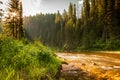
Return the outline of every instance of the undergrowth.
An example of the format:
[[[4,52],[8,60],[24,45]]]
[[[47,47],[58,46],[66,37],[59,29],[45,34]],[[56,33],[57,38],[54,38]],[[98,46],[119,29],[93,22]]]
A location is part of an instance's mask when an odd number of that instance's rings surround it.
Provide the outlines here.
[[[36,41],[34,43],[30,43],[26,40],[25,39],[20,41],[21,40],[16,40],[9,38],[0,38],[0,80],[43,80],[47,79],[49,80],[53,80],[58,70],[58,68],[60,65],[60,60],[59,60],[56,58],[54,53],[48,48],[42,45],[40,42]]]

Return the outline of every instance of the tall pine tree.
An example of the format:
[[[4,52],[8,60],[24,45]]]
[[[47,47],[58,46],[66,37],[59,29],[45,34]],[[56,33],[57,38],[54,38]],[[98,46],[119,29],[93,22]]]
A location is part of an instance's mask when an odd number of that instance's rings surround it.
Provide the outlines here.
[[[82,42],[84,47],[87,48],[88,48],[90,43],[89,42],[89,30],[90,26],[89,25],[90,11],[90,5],[89,0],[84,0],[83,5],[84,5],[83,8],[84,13],[83,11],[84,15],[84,24],[83,33],[83,37]]]
[[[17,39],[21,39],[24,35],[23,34],[23,29],[22,24],[23,26],[22,13],[22,2],[19,0],[10,0],[8,3],[8,17],[6,19],[5,23],[3,27],[3,33],[7,35],[8,36],[10,36]]]

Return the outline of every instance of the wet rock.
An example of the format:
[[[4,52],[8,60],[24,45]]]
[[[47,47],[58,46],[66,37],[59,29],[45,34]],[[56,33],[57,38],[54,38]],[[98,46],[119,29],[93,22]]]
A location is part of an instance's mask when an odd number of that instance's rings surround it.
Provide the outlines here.
[[[79,71],[81,69],[78,67],[74,67],[76,66],[72,65],[68,64],[70,65],[62,64],[62,72],[75,71]]]
[[[82,63],[82,66],[86,66],[86,64],[84,63]]]
[[[61,63],[64,64],[68,65],[68,63],[64,61]]]
[[[68,71],[69,74],[77,74],[77,71],[69,70],[71,71]]]
[[[63,58],[59,56],[58,58],[60,59],[64,59]]]
[[[94,66],[98,66],[98,64],[97,63],[93,63]]]
[[[65,62],[67,59],[64,58]]]

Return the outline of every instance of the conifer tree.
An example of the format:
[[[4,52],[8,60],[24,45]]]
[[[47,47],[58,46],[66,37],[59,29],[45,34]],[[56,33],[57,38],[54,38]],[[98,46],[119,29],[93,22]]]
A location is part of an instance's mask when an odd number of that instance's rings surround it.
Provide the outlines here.
[[[56,32],[57,33],[55,33],[57,38],[56,39],[56,45],[60,46],[58,47],[62,46],[61,40],[62,38],[62,33],[61,35],[62,31],[62,17],[59,11],[58,12],[56,15],[55,19],[55,23],[56,29],[55,28]]]
[[[3,14],[2,15],[3,10],[1,8],[0,10],[0,21],[1,23],[1,19]],[[0,2],[0,6],[3,4],[1,0]]]
[[[92,17],[95,13],[95,0],[91,0],[91,4],[90,13]]]
[[[115,5],[114,16],[114,26],[117,28],[115,30],[117,40],[118,39],[120,39],[120,34],[119,36],[120,32],[120,27],[119,29],[120,25],[120,0],[115,0],[115,4],[114,7]]]
[[[66,31],[65,30],[68,19],[68,14],[66,10],[64,8],[63,15],[62,13],[63,18],[62,21],[63,19],[62,24],[62,28],[63,26],[62,31],[62,45],[66,44],[65,43],[65,37],[66,39],[65,33]]]
[[[74,4],[70,3],[68,13],[69,18],[73,19],[74,13],[73,9],[73,5]]]
[[[21,0],[10,0],[8,3],[8,17],[6,19],[5,23],[3,27],[3,33],[7,35],[17,39],[21,39],[23,36],[23,29],[22,24],[23,26],[22,15],[22,2],[19,1]]]
[[[22,6],[22,2],[19,2],[19,9],[18,14],[19,20],[18,27],[19,25],[18,30],[18,39],[22,39],[20,38],[24,37],[23,26],[22,27],[23,23],[23,19],[22,16],[23,18],[22,12],[23,14],[22,10],[23,12]]]
[[[108,36],[109,38],[108,33],[108,27],[106,22],[107,22],[106,18],[107,8],[107,0],[103,0],[102,3],[102,16],[100,17],[102,17],[101,21],[102,19],[103,29],[103,36],[102,34],[103,38],[102,37],[103,41],[105,41],[107,44],[108,40]]]
[[[85,24],[87,23],[88,19],[90,16],[90,5],[89,0],[84,0],[84,12]]]
[[[74,4],[74,14],[73,19],[75,20],[73,20],[75,24],[76,22],[76,4]]]
[[[86,48],[88,48],[90,43],[89,42],[89,30],[90,26],[89,25],[90,11],[90,5],[89,0],[84,0],[83,5],[84,5],[83,9],[84,13],[84,23],[83,34],[82,43],[83,41],[83,46]]]
[[[113,22],[115,21],[111,21],[114,19],[114,2],[115,4],[114,0],[107,0],[107,10],[105,18],[106,20],[106,25],[108,33],[108,38],[113,39],[115,38],[114,31],[115,27],[114,29],[114,23]]]

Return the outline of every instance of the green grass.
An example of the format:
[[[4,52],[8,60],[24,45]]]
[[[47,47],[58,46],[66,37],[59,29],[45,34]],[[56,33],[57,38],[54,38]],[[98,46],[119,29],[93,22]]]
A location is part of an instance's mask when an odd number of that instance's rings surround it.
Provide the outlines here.
[[[3,80],[39,80],[47,78],[50,80],[54,78],[58,70],[58,68],[60,65],[60,60],[59,60],[55,57],[54,52],[53,52],[48,48],[42,45],[40,42],[36,41],[34,43],[30,43],[26,40],[25,39],[20,41],[19,40],[15,40],[10,38],[0,38],[0,79]]]

